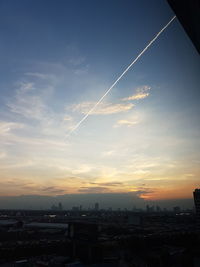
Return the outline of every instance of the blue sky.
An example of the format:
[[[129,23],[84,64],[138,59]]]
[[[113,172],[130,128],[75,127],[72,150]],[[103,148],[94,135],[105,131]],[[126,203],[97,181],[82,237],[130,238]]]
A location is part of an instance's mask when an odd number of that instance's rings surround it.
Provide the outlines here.
[[[0,29],[1,33],[0,52],[0,88],[1,92],[0,123],[1,195],[38,194],[81,193],[144,192],[138,196],[146,198],[189,197],[193,187],[199,186],[199,110],[199,98],[200,68],[199,55],[177,19],[164,32],[123,78],[88,119],[83,123],[79,129],[68,138],[65,137],[73,127],[105,92],[114,81],[148,43],[174,15],[166,1],[156,0],[150,2],[146,0],[140,1],[46,1],[20,1],[9,0],[0,2]]]

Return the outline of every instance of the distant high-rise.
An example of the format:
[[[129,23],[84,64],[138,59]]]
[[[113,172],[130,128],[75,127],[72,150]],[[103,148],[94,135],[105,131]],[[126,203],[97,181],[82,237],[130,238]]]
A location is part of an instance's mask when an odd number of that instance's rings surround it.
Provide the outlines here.
[[[99,209],[99,203],[95,203],[95,211],[98,211]]]
[[[159,212],[161,212],[161,210],[160,206],[157,205],[156,207],[156,211]]]
[[[64,210],[63,209],[61,201],[58,205],[57,207],[57,205],[53,205],[51,206],[51,210],[58,211],[59,210],[60,211]]]
[[[62,203],[61,202],[58,204],[58,208],[60,211],[63,210]]]
[[[154,206],[152,206],[146,205],[146,211],[149,212],[154,212]]]
[[[200,231],[200,189],[195,189],[195,191],[193,193],[195,206],[196,212],[197,226]]]
[[[181,208],[179,206],[175,206],[174,208],[173,206],[173,211],[176,213],[180,213],[181,212]]]

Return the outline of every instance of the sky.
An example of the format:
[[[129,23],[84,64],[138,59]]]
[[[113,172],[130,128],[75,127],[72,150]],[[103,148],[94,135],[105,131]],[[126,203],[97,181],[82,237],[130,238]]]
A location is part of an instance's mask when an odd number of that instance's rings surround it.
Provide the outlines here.
[[[119,194],[130,193],[139,199],[148,200],[180,199],[191,198],[194,188],[199,187],[200,167],[200,107],[199,102],[200,66],[199,55],[177,19],[176,18],[112,90],[86,120],[72,134],[68,135],[73,128],[87,113],[138,54],[142,51],[149,42],[169,21],[175,15],[165,0],[149,0],[108,0],[74,0],[60,1],[44,0],[1,0],[0,5],[0,122],[0,196],[40,195],[55,196],[67,194]]]

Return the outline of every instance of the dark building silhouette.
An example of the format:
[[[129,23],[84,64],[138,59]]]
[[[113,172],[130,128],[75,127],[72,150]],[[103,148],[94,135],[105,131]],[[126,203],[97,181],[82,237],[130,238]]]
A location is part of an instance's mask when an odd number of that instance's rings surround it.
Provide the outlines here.
[[[193,191],[194,201],[195,205],[196,213],[197,226],[200,231],[200,189],[195,189],[194,193]]]
[[[95,203],[95,211],[98,211],[99,209],[99,203]]]
[[[61,201],[58,205],[58,208],[61,212],[63,209]]]
[[[179,206],[175,206],[174,208],[173,206],[173,211],[176,213],[180,213],[181,212],[181,208]]]
[[[62,211],[63,209],[62,203],[60,201],[57,207],[57,205],[53,205],[51,206],[51,210],[56,211]]]

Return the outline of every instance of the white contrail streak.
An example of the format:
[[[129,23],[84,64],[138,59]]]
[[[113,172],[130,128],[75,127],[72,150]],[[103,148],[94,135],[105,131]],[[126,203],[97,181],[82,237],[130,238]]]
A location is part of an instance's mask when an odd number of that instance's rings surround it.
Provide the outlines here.
[[[74,126],[68,134],[67,137],[71,135],[86,119],[94,110],[102,101],[106,96],[112,89],[121,79],[128,71],[137,61],[146,51],[154,42],[159,36],[172,22],[176,17],[175,15],[156,35],[148,44],[138,55],[131,63],[123,72],[114,82],[101,98],[96,103],[82,119]]]

